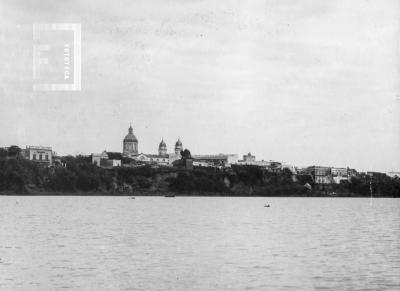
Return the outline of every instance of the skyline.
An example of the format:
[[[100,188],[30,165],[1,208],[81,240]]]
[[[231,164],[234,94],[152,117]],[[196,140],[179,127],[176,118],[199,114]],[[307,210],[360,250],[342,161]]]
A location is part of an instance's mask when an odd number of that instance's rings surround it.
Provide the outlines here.
[[[271,161],[280,162],[287,165],[293,166],[300,169],[312,166],[330,167],[354,169],[359,172],[369,172],[368,169],[362,169],[362,170],[355,168],[350,165],[343,166],[343,165],[337,166],[339,165],[326,165],[316,164],[300,165],[294,164],[289,161],[285,161],[257,159],[257,156],[250,152],[246,153],[228,153],[224,152],[212,153],[195,153],[191,152],[191,154],[195,156],[198,155],[202,156],[205,155],[212,155],[210,156],[217,155],[215,156],[222,155],[238,155],[239,162],[242,157],[244,160],[244,156],[251,155],[255,156],[256,161]],[[171,154],[176,146],[176,142],[181,141],[181,137],[179,135],[178,139],[169,146],[165,141],[164,137],[161,138],[160,143],[163,142],[166,144],[167,154]],[[144,154],[147,155],[151,155],[153,154],[158,155],[159,148],[159,144],[157,145],[157,149],[153,151],[140,151],[140,140],[138,137],[138,155]],[[87,153],[81,152],[77,152],[73,154],[69,153],[64,153],[64,155],[82,155],[89,156],[93,154],[100,154],[95,152]],[[60,156],[51,146],[45,145],[26,145],[26,147],[30,147],[34,146],[41,147],[48,147],[56,154]],[[111,152],[118,152],[123,154],[123,150],[110,151],[110,150],[105,149],[102,151]],[[398,172],[393,169],[390,171],[386,171],[386,173],[393,172],[393,171]],[[184,145],[182,149],[187,149]],[[131,122],[129,127],[132,127]],[[13,144],[9,146],[14,146]]]
[[[349,166],[360,170],[383,171],[400,170],[400,72],[398,0],[379,3],[367,1],[331,1],[324,3],[309,0],[298,3],[287,1],[222,2],[202,1],[114,1],[112,7],[105,1],[68,2],[34,1],[27,3],[19,1],[1,1],[0,18],[0,58],[4,61],[0,73],[0,122],[3,126],[0,132],[1,145],[49,145],[60,154],[92,153],[104,150],[121,151],[123,138],[131,121],[141,152],[155,152],[162,137],[171,150],[179,135],[185,147],[193,153],[236,153],[240,155],[250,152],[259,159],[284,161],[296,165]],[[32,25],[36,23],[66,23],[82,24],[82,92],[32,92]]]

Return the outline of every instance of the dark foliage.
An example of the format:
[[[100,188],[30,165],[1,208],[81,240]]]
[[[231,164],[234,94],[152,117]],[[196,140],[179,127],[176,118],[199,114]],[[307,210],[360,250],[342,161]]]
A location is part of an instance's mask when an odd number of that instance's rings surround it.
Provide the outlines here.
[[[13,145],[8,148],[8,152],[7,153],[9,157],[17,157],[21,152],[21,150],[18,146],[14,145]]]
[[[314,185],[308,176],[295,176],[288,170],[276,173],[254,166],[234,166],[230,169],[202,168],[196,168],[190,171],[173,168],[153,168],[149,165],[137,167],[119,167],[112,169],[104,169],[91,164],[91,158],[87,156],[68,156],[61,158],[66,167],[52,167],[48,168],[26,159],[10,157],[7,152],[7,157],[0,157],[0,191],[12,191],[16,193],[26,193],[32,190],[65,192],[86,191],[103,191],[116,192],[120,186],[138,190],[154,191],[160,185],[164,185],[174,192],[187,194],[224,195],[273,196],[325,196],[334,192],[339,196],[370,196],[370,182],[374,197],[400,197],[400,179],[381,175],[352,177],[350,181],[344,181],[339,184]],[[312,190],[308,189],[305,184],[312,185]],[[18,150],[13,150],[13,154],[17,154]]]

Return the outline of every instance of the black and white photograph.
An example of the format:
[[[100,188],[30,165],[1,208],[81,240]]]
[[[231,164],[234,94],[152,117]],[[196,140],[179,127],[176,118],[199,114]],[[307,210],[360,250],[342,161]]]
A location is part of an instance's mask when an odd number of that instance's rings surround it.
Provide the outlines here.
[[[400,290],[400,0],[100,0],[0,0],[0,290],[186,290],[265,290],[278,291],[301,290]]]

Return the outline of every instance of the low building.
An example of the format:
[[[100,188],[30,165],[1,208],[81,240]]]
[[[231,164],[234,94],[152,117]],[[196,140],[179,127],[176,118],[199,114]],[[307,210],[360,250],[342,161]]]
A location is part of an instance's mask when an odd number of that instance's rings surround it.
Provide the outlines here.
[[[270,162],[262,160],[263,161],[256,161],[256,156],[251,154],[250,151],[247,155],[243,155],[243,159],[242,160],[238,160],[235,164],[240,165],[251,165],[255,166],[264,167],[266,168],[270,166]]]
[[[101,160],[108,160],[109,158],[109,157],[106,151],[101,152],[103,153],[98,154],[92,153],[92,163],[98,166],[102,165],[101,164]]]
[[[331,167],[315,166],[310,166],[305,169],[305,172],[311,176],[315,184],[328,184],[332,183]]]
[[[198,167],[211,167],[214,165],[212,164],[204,161],[200,161],[194,160],[193,162],[193,166]]]
[[[348,168],[342,168],[332,167],[331,170],[332,181],[337,184],[340,184],[341,181],[348,181],[349,177],[348,175],[349,173]]]
[[[51,147],[35,146],[27,146],[25,150],[23,151],[23,155],[28,159],[35,162],[40,163],[47,166],[51,166],[53,161],[53,154],[52,149]]]
[[[256,158],[256,157],[249,152],[247,155],[243,155],[243,162],[255,162]]]
[[[233,164],[236,164],[238,161],[238,155],[234,154],[220,154],[216,155],[196,155],[192,156],[193,160],[193,165],[207,165],[211,167],[230,167],[232,163]]]
[[[97,154],[93,153],[92,156],[92,162],[93,164],[103,168],[121,167],[121,160],[117,159],[110,159],[108,153],[105,151],[101,152],[103,153]]]
[[[283,167],[281,162],[273,161],[268,162],[270,163],[268,167],[266,168],[270,171],[275,172],[279,172],[281,171]]]
[[[111,159],[101,159],[100,162],[100,167],[105,168],[121,167],[121,160]]]
[[[169,165],[170,163],[169,155],[167,154],[163,155],[145,154],[141,153],[141,154],[132,157],[134,160],[139,161],[144,163],[153,164],[165,165]]]
[[[385,173],[372,171],[367,171],[366,175],[371,177],[374,178],[381,178],[385,176],[386,175]]]
[[[357,170],[349,168],[347,168],[347,174],[350,180],[351,177],[355,177],[359,176],[359,172],[358,174]]]

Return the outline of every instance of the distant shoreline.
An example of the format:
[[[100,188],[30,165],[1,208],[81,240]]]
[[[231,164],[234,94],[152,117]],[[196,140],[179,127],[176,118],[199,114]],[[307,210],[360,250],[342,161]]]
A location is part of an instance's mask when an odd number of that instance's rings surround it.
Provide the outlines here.
[[[99,192],[101,191],[93,192],[60,192],[38,191],[27,193],[21,193],[10,191],[4,191],[0,192],[0,196],[88,196],[99,197],[103,196],[130,197],[162,197],[170,195],[177,197],[244,197],[250,198],[261,197],[267,198],[271,197],[294,198],[370,198],[370,196],[363,196],[351,194],[343,194],[335,196],[317,196],[307,195],[309,196],[301,195],[272,195],[268,196],[252,195],[236,195],[216,193],[183,193],[167,192],[163,193],[159,192],[147,192],[133,193],[129,194],[125,193]],[[399,198],[397,197],[385,196],[373,197],[374,199],[379,198]]]

